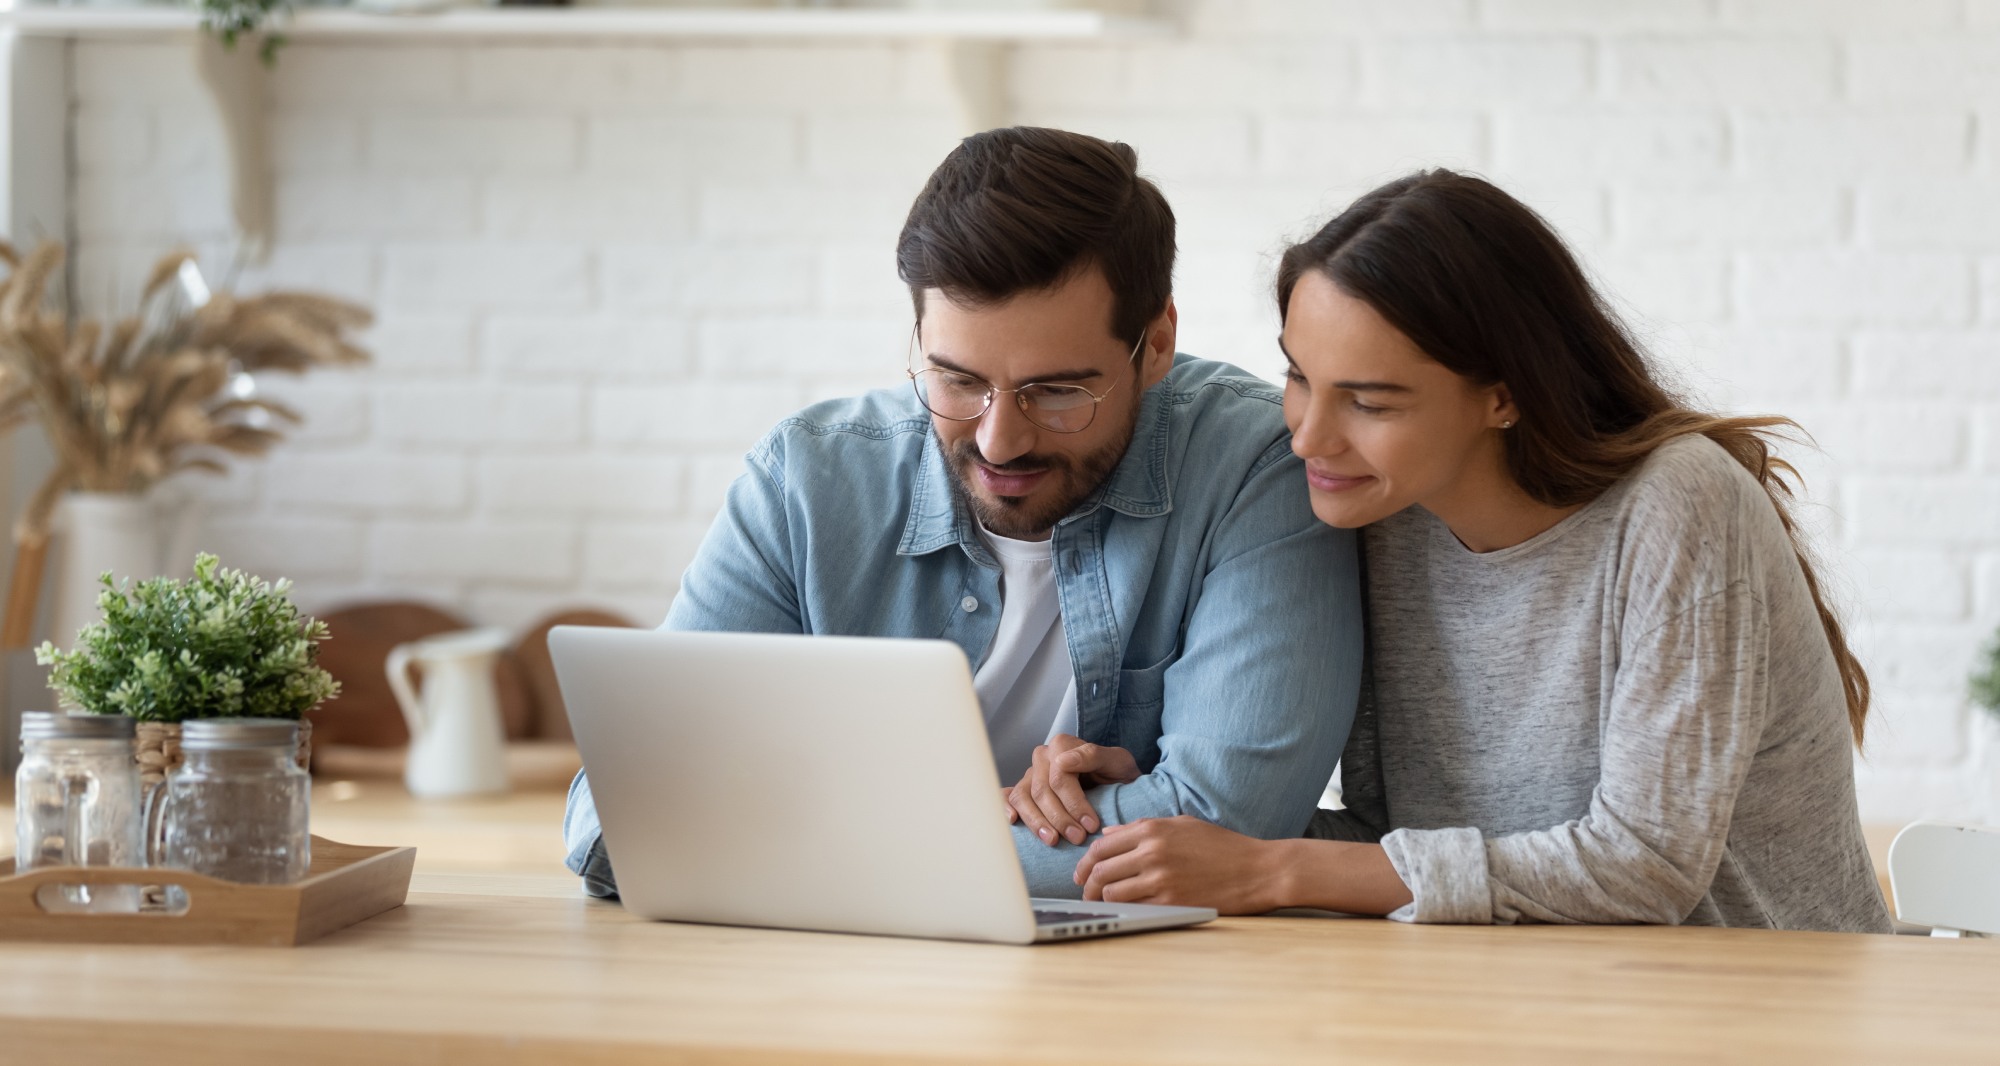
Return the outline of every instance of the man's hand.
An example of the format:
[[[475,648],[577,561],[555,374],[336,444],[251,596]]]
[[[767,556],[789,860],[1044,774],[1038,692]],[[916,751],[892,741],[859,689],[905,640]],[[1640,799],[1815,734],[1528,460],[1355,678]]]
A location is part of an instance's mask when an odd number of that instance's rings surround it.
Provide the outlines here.
[[[1018,818],[1051,848],[1063,839],[1078,845],[1101,827],[1101,821],[1083,794],[1086,788],[1107,783],[1128,783],[1141,776],[1135,759],[1127,749],[1088,743],[1073,735],[1059,734],[1034,750],[1030,768],[1019,783],[1003,792],[1009,808],[1009,824]]]
[[[1286,858],[1280,842],[1258,840],[1188,816],[1161,819],[1144,819],[1125,825],[1108,826],[1078,864],[1074,880],[1084,888],[1084,900],[1215,907],[1222,914],[1257,914],[1288,905],[1281,886]]]

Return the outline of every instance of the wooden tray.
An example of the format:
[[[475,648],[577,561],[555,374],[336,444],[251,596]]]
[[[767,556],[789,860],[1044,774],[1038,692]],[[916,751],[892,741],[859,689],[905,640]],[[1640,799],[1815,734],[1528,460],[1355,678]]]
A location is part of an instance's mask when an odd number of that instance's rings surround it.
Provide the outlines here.
[[[315,836],[311,838],[311,864],[306,878],[294,884],[277,886],[237,884],[168,868],[54,867],[15,875],[13,858],[0,860],[0,940],[162,944],[299,945],[404,904],[416,856],[416,848],[347,845]],[[51,912],[36,900],[42,885],[179,885],[188,897],[185,911],[152,910],[140,913]]]

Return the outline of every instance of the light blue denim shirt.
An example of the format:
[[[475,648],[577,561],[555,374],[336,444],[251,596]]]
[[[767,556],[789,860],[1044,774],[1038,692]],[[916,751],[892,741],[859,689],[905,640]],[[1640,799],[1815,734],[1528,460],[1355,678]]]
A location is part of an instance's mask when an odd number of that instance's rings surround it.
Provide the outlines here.
[[[1301,834],[1340,754],[1353,719],[1361,670],[1362,632],[1355,538],[1313,517],[1301,462],[1290,453],[1278,389],[1230,365],[1180,355],[1165,379],[1145,394],[1129,450],[1102,487],[1055,526],[1052,544],[1058,596],[1076,682],[1080,736],[1131,750],[1144,776],[1089,790],[1089,799],[1107,825],[1186,813],[1264,839]],[[999,621],[1001,568],[981,542],[922,408],[905,388],[821,403],[785,420],[756,445],[688,571],[662,628],[935,638],[957,642],[975,669],[991,646]],[[593,895],[616,894],[586,777],[577,775],[564,821],[569,864]],[[1015,841],[1032,894],[1077,898],[1072,875],[1083,848],[1063,842],[1053,849],[1016,824]]]

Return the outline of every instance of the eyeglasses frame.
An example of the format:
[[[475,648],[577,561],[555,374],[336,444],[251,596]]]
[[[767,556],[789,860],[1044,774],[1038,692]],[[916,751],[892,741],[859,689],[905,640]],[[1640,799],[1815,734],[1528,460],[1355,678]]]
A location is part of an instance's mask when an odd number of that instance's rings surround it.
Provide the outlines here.
[[[936,366],[928,366],[921,370],[912,369],[915,360],[906,357],[906,373],[921,405],[936,417],[958,422],[976,422],[991,411],[996,395],[1003,393],[1014,394],[1017,406],[1025,417],[1038,428],[1052,433],[1069,434],[1084,432],[1094,423],[1096,414],[1104,399],[1108,398],[1123,381],[1114,381],[1101,396],[1080,385],[1060,382],[1029,382],[1011,389],[1002,389],[976,376]],[[931,408],[916,379],[921,375],[934,371],[957,374],[986,385],[984,404],[977,414],[963,417],[944,415]],[[1043,424],[1031,413],[1028,401],[1021,395],[1025,390],[1038,387],[1072,389],[1092,397],[1091,417],[1081,426],[1071,430],[1056,429]],[[1136,363],[1151,330],[1144,330],[1125,361],[1127,365]],[[913,353],[921,350],[920,339],[921,321],[913,325],[911,347]]]

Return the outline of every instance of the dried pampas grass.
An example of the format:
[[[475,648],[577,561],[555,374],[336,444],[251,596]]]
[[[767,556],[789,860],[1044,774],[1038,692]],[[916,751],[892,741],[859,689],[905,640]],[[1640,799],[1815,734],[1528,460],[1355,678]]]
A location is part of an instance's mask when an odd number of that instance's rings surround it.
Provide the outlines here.
[[[70,318],[50,308],[49,289],[65,258],[58,243],[44,242],[25,255],[0,240],[0,260],[10,271],[0,283],[0,434],[36,418],[55,452],[57,466],[35,493],[14,531],[17,544],[39,564],[54,511],[66,492],[139,493],[172,474],[193,470],[223,473],[230,457],[261,455],[283,438],[282,425],[296,425],[300,414],[279,402],[256,395],[249,373],[365,363],[370,357],[347,337],[371,322],[370,312],[354,304],[313,294],[280,291],[247,299],[205,290],[189,252],[174,252],[159,260],[148,275],[137,312],[112,324]],[[23,590],[17,579],[5,627],[13,630]],[[26,609],[32,615],[34,591],[29,591]]]

